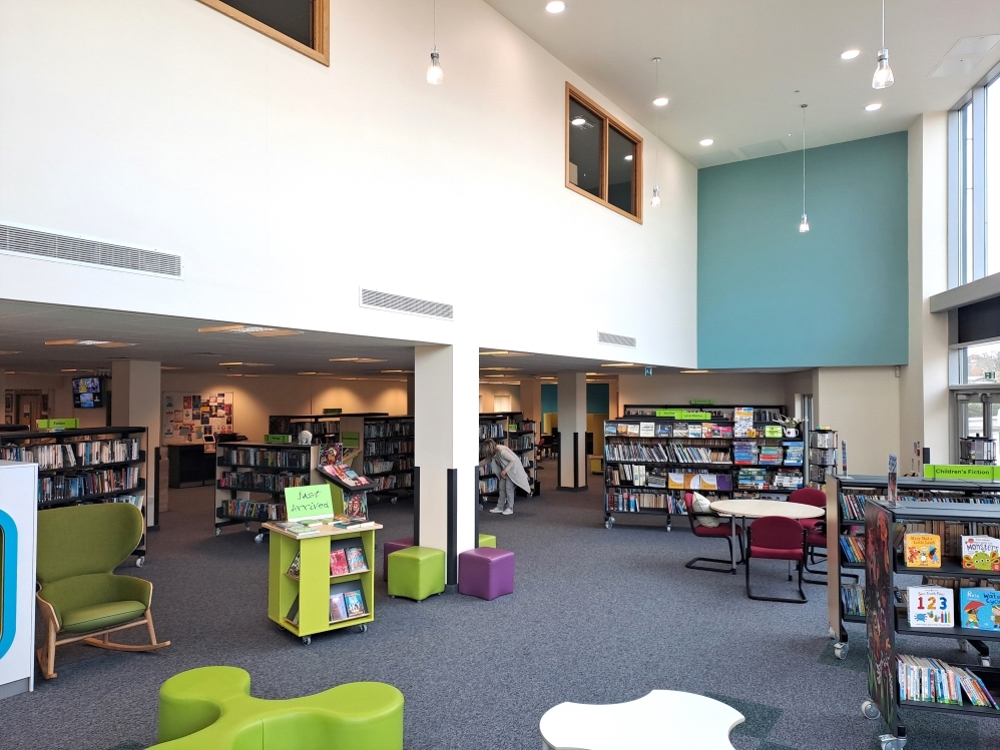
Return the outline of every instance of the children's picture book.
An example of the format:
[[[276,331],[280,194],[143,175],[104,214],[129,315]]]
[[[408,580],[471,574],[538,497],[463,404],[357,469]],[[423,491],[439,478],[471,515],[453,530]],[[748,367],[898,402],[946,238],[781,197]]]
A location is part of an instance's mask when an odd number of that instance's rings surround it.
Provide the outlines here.
[[[908,622],[911,628],[932,628],[937,627],[950,628],[955,627],[954,604],[954,591],[949,588],[926,586],[907,587]]]
[[[656,437],[670,437],[671,433],[670,424],[665,422],[657,422],[656,425]]]
[[[990,588],[962,588],[960,592],[961,628],[1000,631],[1000,591]]]
[[[331,576],[339,576],[348,574],[350,571],[345,550],[340,548],[330,550],[330,572]]]
[[[299,623],[299,598],[296,596],[285,619],[297,627]]]
[[[354,521],[366,521],[368,517],[368,513],[367,500],[364,492],[345,494],[344,503],[344,513]]]
[[[651,422],[641,422],[639,426],[639,436],[642,437],[650,437],[650,438],[655,436],[655,423]]]
[[[906,568],[941,568],[941,537],[936,534],[910,533],[904,535],[904,557]]]
[[[368,568],[363,549],[360,547],[351,547],[346,549],[346,556],[348,568],[351,573],[366,572]]]
[[[985,571],[995,571],[1000,572],[1000,540],[987,536],[961,536],[962,567],[966,569]]]
[[[638,437],[640,434],[640,428],[639,424],[631,423],[626,425],[626,434],[629,436],[633,436]]]
[[[339,443],[335,443],[323,446],[319,450],[318,463],[320,466],[329,465],[335,465],[343,462],[343,446]]]
[[[346,607],[348,617],[356,617],[364,615],[367,613],[364,602],[363,596],[361,590],[348,591],[343,595]]]
[[[614,423],[606,420],[604,432],[605,436],[613,436],[617,434],[617,425]]]
[[[297,578],[299,577],[300,567],[300,563],[301,559],[299,550],[297,551],[294,558],[289,567],[287,571],[287,574],[292,577]]]
[[[364,476],[359,475],[351,468],[344,464],[337,464],[333,465],[318,466],[319,471],[323,474],[341,485],[349,488],[370,486],[371,482],[369,478]]]
[[[330,621],[334,622],[346,619],[348,615],[345,601],[345,597],[343,593],[332,593],[330,596]]]

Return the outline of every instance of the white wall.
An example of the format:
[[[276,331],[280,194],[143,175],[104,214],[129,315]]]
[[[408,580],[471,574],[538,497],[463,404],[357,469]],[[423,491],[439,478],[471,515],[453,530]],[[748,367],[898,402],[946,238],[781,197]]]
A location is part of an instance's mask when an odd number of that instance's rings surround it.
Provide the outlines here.
[[[696,359],[697,170],[540,47],[481,0],[452,0],[439,8],[437,37],[446,74],[445,85],[432,88],[423,81],[431,40],[430,4],[404,0],[332,1],[332,67],[323,66],[193,0],[52,0],[0,3],[0,102],[17,117],[0,117],[0,221],[183,255],[182,281],[0,255],[0,298],[25,299],[120,309],[443,343],[465,341],[503,348],[607,359],[609,347],[597,343],[597,330],[637,337],[636,361],[692,367]],[[640,225],[564,188],[565,81],[578,86],[647,139],[644,198],[658,182],[664,203]],[[560,320],[558,337],[544,326],[499,324],[496,304],[482,304],[487,281],[525,279],[550,279],[545,300],[553,310],[574,310]],[[453,323],[358,308],[358,285],[455,304]],[[592,272],[611,263],[617,279],[672,291],[644,298],[642,316],[607,290],[607,277]],[[279,303],[296,298],[297,288],[323,299],[322,307]],[[337,281],[326,288],[309,285],[320,272]],[[46,278],[47,284],[24,284],[28,278]]]
[[[15,372],[15,374],[6,376],[6,390],[11,391],[27,390],[31,391],[38,390],[49,394],[50,402],[49,413],[51,418],[79,418],[81,428],[101,427],[106,426],[106,412],[105,408],[79,409],[73,407],[71,384],[73,375],[53,375],[23,374]]]
[[[510,411],[521,411],[521,387],[518,385],[490,384],[480,383],[479,389],[481,412],[494,412],[494,397],[498,395],[505,395],[510,396],[511,402],[511,406]]]
[[[899,456],[900,412],[899,380],[893,367],[847,367],[843,368],[819,368],[818,373],[818,387],[814,404],[816,425],[830,427],[838,431],[840,440],[848,443],[849,473],[853,475],[886,475],[889,455],[894,454],[900,457],[899,473],[911,472],[908,456]]]
[[[164,392],[207,394],[221,392],[234,392],[233,420],[235,431],[258,443],[267,432],[269,415],[297,415],[321,413],[324,408],[341,408],[344,413],[384,412],[394,416],[407,414],[406,382],[376,381],[340,381],[322,378],[287,376],[251,378],[230,378],[223,375],[170,372],[163,372],[161,387]]]
[[[692,399],[709,398],[721,405],[780,405],[786,403],[785,375],[780,373],[718,373],[696,374],[663,373],[650,376],[620,374],[618,398],[622,409],[627,405],[652,404],[686,404]]]

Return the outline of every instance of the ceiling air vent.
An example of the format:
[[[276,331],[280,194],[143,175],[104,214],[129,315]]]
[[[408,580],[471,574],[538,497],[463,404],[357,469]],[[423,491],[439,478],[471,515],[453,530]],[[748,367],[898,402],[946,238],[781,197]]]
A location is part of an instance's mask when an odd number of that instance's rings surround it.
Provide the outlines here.
[[[449,320],[453,320],[453,306],[449,304],[424,300],[362,288],[360,303],[362,307],[406,313]]]
[[[68,261],[90,265],[176,277],[181,277],[181,257],[176,255],[99,242],[0,224],[0,251],[27,255],[60,261]]]
[[[636,348],[636,338],[604,332],[598,332],[598,339],[600,343],[610,344],[627,347]]]

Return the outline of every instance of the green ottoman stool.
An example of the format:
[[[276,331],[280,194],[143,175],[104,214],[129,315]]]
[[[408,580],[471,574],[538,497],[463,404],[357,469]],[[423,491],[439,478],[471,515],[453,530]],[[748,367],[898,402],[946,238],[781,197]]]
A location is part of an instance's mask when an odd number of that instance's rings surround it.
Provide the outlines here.
[[[394,597],[401,596],[418,601],[422,601],[432,595],[441,593],[445,590],[446,576],[445,552],[434,548],[415,546],[392,552],[388,557],[388,594]]]
[[[158,744],[149,750],[332,750],[403,750],[403,696],[394,686],[376,682],[347,683],[309,696],[285,700],[264,700],[249,696],[250,676],[244,669],[213,665],[183,672],[165,681],[159,692]]]
[[[497,544],[497,540],[495,535],[485,534],[480,533],[479,538],[478,547],[485,547],[496,548]]]

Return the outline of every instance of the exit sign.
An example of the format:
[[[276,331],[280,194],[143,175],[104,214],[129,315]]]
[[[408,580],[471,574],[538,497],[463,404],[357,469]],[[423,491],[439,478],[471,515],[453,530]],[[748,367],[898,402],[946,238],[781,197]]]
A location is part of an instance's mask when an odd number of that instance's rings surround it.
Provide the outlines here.
[[[653,367],[651,367],[647,366],[646,368],[645,366],[645,376],[652,376],[653,374]]]

